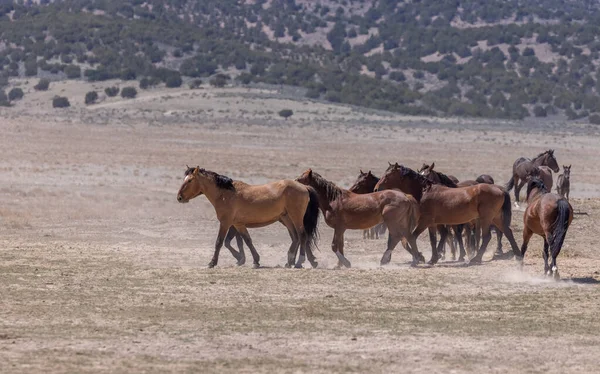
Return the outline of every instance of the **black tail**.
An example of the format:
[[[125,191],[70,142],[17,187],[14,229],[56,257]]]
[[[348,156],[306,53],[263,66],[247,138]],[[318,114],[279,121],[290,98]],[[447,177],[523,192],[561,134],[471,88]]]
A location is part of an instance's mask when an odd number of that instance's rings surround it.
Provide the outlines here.
[[[551,241],[549,245],[550,252],[554,258],[559,254],[565,238],[567,230],[569,226],[569,221],[571,210],[569,203],[565,199],[560,199],[557,204],[558,214],[556,219],[553,225],[553,233]]]
[[[318,225],[319,211],[319,205],[318,196],[315,190],[311,187],[307,187],[309,194],[309,201],[303,220],[304,229],[306,234],[307,241],[306,243],[309,249],[318,248],[317,244],[319,239]]]
[[[510,228],[512,219],[512,209],[510,196],[507,190],[504,193],[504,201],[502,207],[502,221],[505,229],[506,228]]]
[[[514,187],[515,181],[514,174],[508,182],[507,182],[506,186],[506,190],[509,191]]]

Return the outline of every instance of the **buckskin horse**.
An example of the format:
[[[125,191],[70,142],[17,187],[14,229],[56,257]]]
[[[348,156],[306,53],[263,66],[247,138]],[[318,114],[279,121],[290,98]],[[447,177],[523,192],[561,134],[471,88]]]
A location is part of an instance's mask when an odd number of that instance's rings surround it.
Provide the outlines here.
[[[527,199],[528,205],[524,214],[524,218],[523,241],[521,251],[523,256],[525,255],[530,238],[534,234],[542,236],[544,240],[543,254],[545,267],[545,274],[558,280],[559,276],[556,259],[561,250],[567,231],[573,219],[573,209],[569,202],[562,196],[548,192],[542,180],[538,178],[533,178],[528,182],[527,193]],[[550,265],[548,264],[549,256],[553,257]]]
[[[506,185],[507,191],[510,191],[514,186],[515,204],[519,203],[519,195],[522,188],[527,182],[527,179],[530,175],[533,168],[540,166],[548,166],[552,171],[557,172],[560,170],[556,159],[554,155],[554,150],[551,149],[542,153],[541,153],[532,159],[521,157],[516,160],[513,165],[513,175]]]
[[[213,206],[220,224],[213,257],[208,266],[213,267],[217,265],[219,253],[229,228],[234,227],[242,237],[252,253],[254,267],[258,269],[260,257],[253,244],[247,228],[263,227],[279,221],[287,228],[292,241],[288,254],[287,267],[291,267],[294,262],[299,245],[301,250],[296,267],[301,267],[305,253],[313,268],[318,265],[311,250],[318,240],[318,197],[315,190],[293,180],[282,180],[262,185],[250,185],[240,181],[235,181],[230,178],[208,170],[198,168],[188,168],[184,174],[185,178],[177,194],[177,200],[181,203],[186,203],[198,196],[204,194]]]
[[[413,232],[413,237],[417,237],[427,228],[442,225],[457,225],[470,222],[478,218],[480,219],[483,241],[476,255],[471,259],[470,263],[481,263],[483,255],[491,238],[490,227],[493,224],[503,231],[510,243],[517,260],[521,260],[521,254],[510,227],[510,223],[512,215],[510,197],[507,192],[493,185],[483,184],[459,188],[452,188],[436,184],[411,169],[395,163],[388,168],[376,187],[377,191],[396,188],[415,197],[419,204],[421,214],[418,225]],[[434,264],[439,260],[437,248],[432,248],[432,257],[430,263]],[[413,252],[419,250],[413,248]]]
[[[404,237],[408,243],[407,251],[414,257],[412,261],[413,267],[425,259],[416,249],[416,241],[412,233],[419,219],[419,205],[414,198],[398,191],[383,191],[364,194],[357,194],[341,188],[309,169],[304,172],[296,180],[315,189],[318,195],[319,206],[324,216],[325,221],[334,231],[332,250],[338,258],[337,268],[344,266],[348,268],[352,266],[344,254],[344,232],[349,229],[367,229],[384,221],[389,231],[387,248],[380,262],[383,266],[390,262],[392,251]]]

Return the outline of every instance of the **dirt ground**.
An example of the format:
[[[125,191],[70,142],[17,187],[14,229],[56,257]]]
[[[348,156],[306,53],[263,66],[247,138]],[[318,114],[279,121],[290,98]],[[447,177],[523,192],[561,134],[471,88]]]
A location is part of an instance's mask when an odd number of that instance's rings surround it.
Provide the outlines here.
[[[50,93],[33,93],[30,82],[19,82],[26,90],[26,100],[1,110],[0,163],[0,373],[65,372],[320,372],[571,373],[596,372],[600,363],[600,319],[598,313],[600,266],[597,251],[600,204],[600,139],[594,127],[556,123],[520,123],[417,118],[358,111],[351,108],[290,99],[269,90],[223,89],[142,91],[136,100],[108,99],[88,108],[81,103],[89,86],[82,83],[53,83]],[[282,269],[290,239],[282,225],[250,230],[264,266],[254,271],[250,266],[236,267],[234,259],[223,250],[218,268],[207,270],[218,225],[213,209],[204,197],[182,206],[175,199],[186,165],[198,165],[253,184],[296,176],[309,167],[343,187],[349,187],[362,168],[380,175],[391,160],[414,168],[434,160],[438,169],[468,180],[487,172],[504,185],[518,156],[531,156],[553,147],[560,164],[572,164],[572,203],[577,213],[558,261],[562,281],[544,279],[540,238],[531,241],[523,272],[511,261],[495,261],[472,267],[446,260],[433,267],[410,268],[408,254],[398,247],[388,268],[378,267],[387,240],[363,240],[360,231],[346,233],[346,252],[353,269],[333,271],[336,259],[330,248],[333,231],[322,222],[318,269]],[[72,109],[52,110],[48,101],[55,93],[71,97]],[[513,226],[519,244],[522,236],[522,210],[513,211]],[[296,113],[286,121],[276,115],[284,107]],[[428,237],[419,238],[420,249],[429,257]]]

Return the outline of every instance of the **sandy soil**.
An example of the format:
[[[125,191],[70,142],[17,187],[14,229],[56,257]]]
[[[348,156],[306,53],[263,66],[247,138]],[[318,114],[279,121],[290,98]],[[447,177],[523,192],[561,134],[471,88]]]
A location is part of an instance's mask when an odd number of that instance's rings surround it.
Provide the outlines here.
[[[36,93],[23,81],[27,97],[12,108],[0,109],[2,123],[0,175],[0,373],[47,372],[439,372],[596,372],[600,350],[598,307],[600,268],[597,252],[600,194],[599,139],[595,128],[582,125],[414,118],[297,100],[270,90],[144,90],[136,100],[108,99],[88,108],[81,103],[90,86],[83,83],[53,83],[49,93]],[[544,279],[539,237],[532,241],[523,272],[511,261],[496,261],[468,267],[447,260],[434,267],[409,268],[409,255],[399,248],[386,269],[377,266],[386,240],[362,240],[362,232],[347,232],[345,249],[354,269],[333,271],[336,259],[329,249],[333,231],[321,223],[320,269],[282,269],[290,239],[280,225],[250,231],[261,255],[263,269],[237,268],[228,252],[222,252],[218,269],[207,269],[218,225],[212,207],[203,197],[181,206],[175,199],[186,165],[197,165],[252,183],[295,177],[309,167],[347,188],[361,169],[381,174],[391,160],[415,167],[435,160],[438,169],[468,180],[487,172],[504,184],[518,155],[532,156],[548,148],[554,148],[560,164],[572,164],[572,203],[578,212],[588,213],[576,216],[559,259],[560,283]],[[68,96],[74,106],[67,110],[51,110],[49,99],[56,94]],[[517,238],[521,242],[522,210],[516,209],[512,220]],[[276,113],[287,106],[296,112],[288,121],[278,118]],[[427,237],[419,238],[420,248],[429,255]]]

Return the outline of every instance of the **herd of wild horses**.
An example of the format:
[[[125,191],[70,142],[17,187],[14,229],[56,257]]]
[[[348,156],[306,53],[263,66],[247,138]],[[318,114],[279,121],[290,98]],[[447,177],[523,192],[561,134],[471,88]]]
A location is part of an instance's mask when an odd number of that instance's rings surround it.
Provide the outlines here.
[[[557,178],[557,194],[551,193],[552,171],[560,172],[553,150],[548,150],[531,159],[521,157],[513,164],[513,175],[506,187],[496,185],[490,175],[481,175],[475,180],[458,181],[455,177],[438,172],[434,164],[424,165],[418,172],[397,163],[390,164],[381,178],[361,171],[358,179],[349,190],[340,188],[309,168],[294,180],[282,180],[262,185],[250,185],[199,167],[188,167],[176,199],[183,204],[203,194],[213,206],[220,224],[213,257],[208,267],[217,265],[220,250],[224,243],[240,265],[245,263],[243,241],[251,251],[254,267],[259,267],[259,256],[247,229],[261,227],[280,221],[287,229],[291,239],[286,267],[302,267],[306,257],[314,268],[318,265],[313,253],[318,237],[317,225],[320,210],[327,225],[334,229],[332,248],[338,259],[338,268],[352,266],[344,253],[344,234],[346,230],[375,230],[376,235],[389,231],[386,249],[381,260],[382,265],[389,263],[394,249],[400,242],[411,255],[413,267],[425,261],[416,240],[423,231],[428,230],[433,254],[428,264],[435,264],[445,253],[445,245],[449,244],[455,256],[455,241],[460,249],[459,261],[465,261],[467,247],[470,253],[469,263],[480,263],[491,238],[491,229],[495,230],[498,236],[498,245],[494,259],[515,257],[521,265],[531,237],[534,233],[544,238],[544,250],[545,274],[559,278],[556,260],[573,217],[573,209],[568,201],[570,185],[570,166],[563,166],[565,172]],[[509,192],[514,186],[515,204],[519,202],[519,192],[526,185],[527,207],[524,214],[523,244],[519,249],[511,229],[512,205]],[[501,236],[505,235],[511,246],[512,252],[502,253]],[[239,252],[231,246],[231,241],[236,238]],[[301,252],[296,262],[298,247]]]

